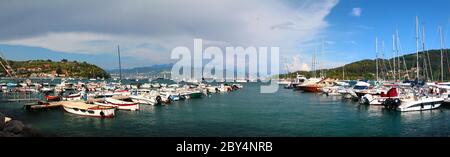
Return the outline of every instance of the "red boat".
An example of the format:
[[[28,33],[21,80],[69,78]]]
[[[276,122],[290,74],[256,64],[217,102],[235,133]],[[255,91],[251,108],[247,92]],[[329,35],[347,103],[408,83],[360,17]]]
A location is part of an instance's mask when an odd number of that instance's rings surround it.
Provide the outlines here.
[[[315,84],[310,84],[312,85],[307,85],[297,86],[297,89],[300,90],[305,91],[303,92],[313,93],[317,93],[321,92],[320,87],[319,85]]]
[[[55,96],[47,95],[46,94],[45,99],[50,102],[51,101],[60,101],[61,99],[61,97],[59,96]]]

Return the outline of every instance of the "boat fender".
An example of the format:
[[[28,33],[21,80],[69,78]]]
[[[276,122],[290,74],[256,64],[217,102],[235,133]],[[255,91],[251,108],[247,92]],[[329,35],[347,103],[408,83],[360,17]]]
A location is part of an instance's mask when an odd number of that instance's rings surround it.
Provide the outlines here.
[[[100,114],[101,117],[103,118],[105,115],[103,111],[101,111]]]

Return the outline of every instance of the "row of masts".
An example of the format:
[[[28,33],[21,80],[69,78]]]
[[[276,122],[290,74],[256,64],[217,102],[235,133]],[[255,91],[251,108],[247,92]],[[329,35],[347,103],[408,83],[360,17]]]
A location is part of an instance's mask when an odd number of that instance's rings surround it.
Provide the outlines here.
[[[317,66],[317,49],[316,47],[312,57],[312,62],[311,67],[312,77],[315,78],[317,77],[316,73],[317,69],[316,64]],[[325,78],[326,76],[326,72],[324,68],[323,67],[323,62],[319,62],[319,77],[321,78]],[[321,57],[323,57],[325,49],[325,45],[324,40],[322,40],[321,47],[321,54],[320,52]]]
[[[398,29],[396,32],[392,34],[392,52],[393,50],[392,67],[391,65],[391,61],[388,60],[389,67],[392,69],[392,77],[394,81],[400,80],[402,79],[401,66],[401,62],[399,45],[400,39],[399,41]],[[425,28],[422,23],[421,41],[422,53],[426,55],[423,59],[423,68],[422,66],[423,72],[425,79],[430,81],[434,81],[432,66],[430,58],[428,51],[425,46]],[[380,64],[384,65],[382,71],[381,69],[381,74],[384,74],[383,80],[385,80],[386,75],[388,75],[388,71],[386,70],[386,66],[384,62],[384,40],[381,41],[382,49],[381,53],[378,48],[379,44],[378,36],[375,40],[376,64],[376,80],[379,81],[380,79],[380,72],[379,68]],[[416,79],[419,80],[421,79],[419,61],[420,63],[419,46],[419,19],[420,18],[416,17],[416,37],[415,35],[416,43]],[[443,27],[439,26],[440,42],[441,51],[440,58],[440,67],[441,65],[440,74],[440,81],[443,82],[444,80],[444,39],[442,33],[442,28]],[[405,79],[409,79],[409,74],[404,56],[402,55],[403,62],[404,74]],[[345,70],[343,66],[343,79],[345,76]],[[380,63],[380,52],[381,54],[381,61],[382,63]]]

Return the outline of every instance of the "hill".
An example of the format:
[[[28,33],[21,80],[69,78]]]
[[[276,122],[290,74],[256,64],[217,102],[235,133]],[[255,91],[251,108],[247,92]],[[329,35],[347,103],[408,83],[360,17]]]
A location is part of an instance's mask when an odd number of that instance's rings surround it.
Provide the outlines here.
[[[38,60],[18,61],[14,61],[8,60],[8,63],[15,72],[18,77],[49,77],[53,76],[70,77],[93,78],[109,78],[110,76],[106,71],[99,67],[95,65],[85,62],[69,61],[65,59],[60,61],[44,60]],[[0,72],[2,76],[6,76],[4,68],[0,68]],[[6,63],[5,61],[0,59],[1,63]]]
[[[129,69],[122,69],[122,73],[125,74],[129,73],[133,74],[140,73],[152,73],[156,74],[165,71],[170,71],[173,65],[174,64],[156,64],[158,65],[154,65],[146,67],[137,67]],[[119,69],[111,69],[113,70],[108,70],[109,73],[115,73],[113,74],[119,73]]]
[[[330,78],[342,79],[343,75],[343,70],[345,70],[345,79],[376,79],[376,59],[371,60],[367,59],[347,64],[344,66],[339,67],[330,69],[326,69],[322,70],[325,75]],[[429,79],[433,78],[436,82],[441,75],[441,65],[440,67],[441,59],[441,50],[430,50],[423,52],[419,52],[420,59],[419,59],[421,68],[420,69],[421,77],[428,76]],[[406,55],[400,56],[401,61],[400,63],[402,79],[406,78],[410,76],[409,78],[416,78],[416,53],[412,53]],[[392,79],[393,75],[393,58],[389,59],[379,59],[379,77],[381,78]],[[304,75],[307,77],[312,77],[315,72],[318,77],[321,70],[311,71],[301,71],[293,72],[289,74],[283,74],[278,77],[282,78],[294,78],[297,73]],[[444,80],[450,80],[449,55],[450,49],[446,49],[444,52]],[[427,60],[427,71],[425,71],[424,66],[424,59],[428,60],[428,56],[431,63],[431,73]],[[407,69],[405,72],[405,64]]]

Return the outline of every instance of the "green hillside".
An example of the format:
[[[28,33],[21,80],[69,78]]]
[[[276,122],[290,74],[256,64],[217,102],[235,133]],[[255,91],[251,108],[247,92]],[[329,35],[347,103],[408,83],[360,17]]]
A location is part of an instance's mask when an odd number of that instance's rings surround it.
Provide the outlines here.
[[[367,59],[347,64],[343,67],[339,67],[331,69],[322,70],[325,75],[330,78],[342,79],[343,75],[343,69],[345,69],[345,79],[375,79],[376,75],[376,59],[370,60]],[[432,72],[434,80],[440,79],[441,73],[440,65],[441,61],[441,50],[431,50],[424,52],[419,52],[420,59],[419,59],[421,67],[419,71],[422,78],[426,76],[425,71],[423,67],[424,59],[428,60],[427,54],[429,56],[431,64],[431,72],[430,72],[428,64],[427,66],[428,70],[427,74],[429,79],[431,79],[431,74]],[[402,74],[406,77],[408,73],[411,79],[416,77],[416,54],[414,53],[412,54],[408,54],[400,57],[401,61],[400,68],[401,66]],[[387,59],[383,60],[379,59],[379,69],[380,67],[379,76],[380,78],[384,77],[387,79],[392,79],[392,72],[393,60],[392,58],[388,60]],[[449,56],[449,49],[444,50],[444,80],[450,80]],[[299,73],[308,77],[312,77],[314,72],[304,71],[299,71],[288,74],[284,74],[279,76],[281,78],[294,78],[298,72]],[[317,77],[319,76],[320,70],[315,71]],[[407,72],[405,72],[405,66],[404,61],[406,62]],[[384,70],[383,61],[386,68]],[[387,76],[386,73],[390,73]]]
[[[60,61],[42,60],[15,61],[8,60],[8,63],[15,72],[18,77],[45,77],[51,75],[55,76],[68,77],[95,78],[97,77],[102,78],[109,78],[110,76],[106,71],[99,67],[95,65],[84,62],[70,61],[64,59]],[[0,76],[6,76],[4,68],[0,68]],[[3,64],[6,61],[1,60]]]

